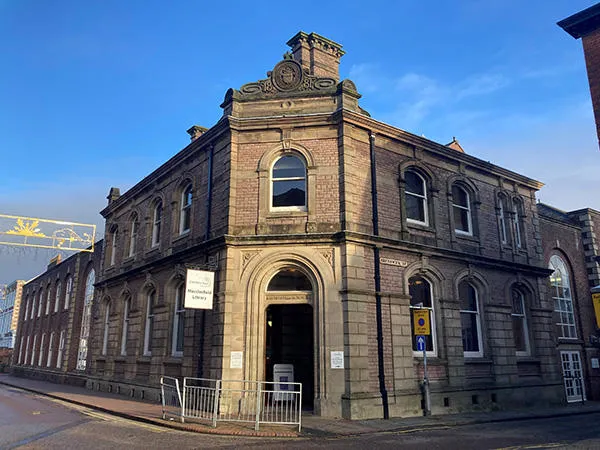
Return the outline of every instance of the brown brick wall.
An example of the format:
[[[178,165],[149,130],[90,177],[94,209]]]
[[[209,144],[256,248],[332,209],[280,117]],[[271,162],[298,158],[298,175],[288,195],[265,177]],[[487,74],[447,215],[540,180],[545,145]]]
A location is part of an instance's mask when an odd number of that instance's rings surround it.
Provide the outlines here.
[[[582,38],[590,89],[596,123],[598,138],[600,141],[600,28]]]

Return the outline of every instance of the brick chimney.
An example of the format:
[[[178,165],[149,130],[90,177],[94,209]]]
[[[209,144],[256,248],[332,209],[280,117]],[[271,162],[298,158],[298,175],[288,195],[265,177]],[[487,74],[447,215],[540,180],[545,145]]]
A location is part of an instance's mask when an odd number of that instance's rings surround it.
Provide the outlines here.
[[[209,129],[207,128],[196,125],[195,125],[193,126],[187,130],[187,132],[190,136],[190,138],[192,142],[196,140],[197,139]]]
[[[300,31],[286,43],[292,48],[293,59],[301,64],[302,67],[308,70],[311,75],[322,77],[328,77],[339,81],[339,66],[340,60],[344,53],[341,45],[315,33],[306,34]]]

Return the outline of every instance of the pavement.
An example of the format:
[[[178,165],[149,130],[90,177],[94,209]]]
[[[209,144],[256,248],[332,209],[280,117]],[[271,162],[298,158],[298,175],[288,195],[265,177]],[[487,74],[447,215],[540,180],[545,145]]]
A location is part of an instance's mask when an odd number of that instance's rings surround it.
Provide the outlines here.
[[[324,418],[308,414],[302,415],[302,431],[298,432],[297,427],[261,425],[260,430],[255,432],[252,424],[219,422],[216,428],[207,423],[190,422],[182,423],[177,419],[162,419],[162,405],[128,398],[117,394],[94,391],[81,387],[17,377],[8,374],[0,373],[0,385],[5,385],[92,409],[131,420],[191,432],[213,434],[281,438],[308,437],[338,437],[387,432],[408,433],[432,429],[440,429],[465,425],[485,423],[540,419],[583,414],[600,413],[600,402],[587,401],[583,404],[577,403],[548,408],[523,409],[506,411],[476,412],[443,415],[384,419],[352,420]]]

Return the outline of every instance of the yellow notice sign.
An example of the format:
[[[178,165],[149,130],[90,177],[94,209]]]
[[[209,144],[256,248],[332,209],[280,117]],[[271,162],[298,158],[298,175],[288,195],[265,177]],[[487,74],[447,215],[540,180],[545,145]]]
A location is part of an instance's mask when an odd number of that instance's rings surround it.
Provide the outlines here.
[[[592,300],[594,308],[597,326],[600,328],[600,293],[593,293],[592,296]]]
[[[419,335],[427,336],[431,334],[430,327],[430,318],[428,309],[413,309],[414,335],[418,336]]]

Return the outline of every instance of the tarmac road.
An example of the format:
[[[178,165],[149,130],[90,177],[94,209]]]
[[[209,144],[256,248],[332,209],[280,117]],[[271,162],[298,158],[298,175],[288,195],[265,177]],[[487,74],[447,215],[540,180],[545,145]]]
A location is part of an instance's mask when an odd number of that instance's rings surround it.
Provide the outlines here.
[[[185,432],[125,419],[6,386],[0,384],[0,450],[23,449],[145,449],[173,449],[238,448],[264,450],[285,448],[290,449],[409,449],[419,450],[454,449],[461,450],[512,449],[570,449],[583,450],[600,449],[600,412],[536,419],[528,419],[454,426],[429,427],[426,431],[417,427],[400,431],[383,431],[351,436],[309,436],[298,438],[258,438],[235,436],[219,436]]]

